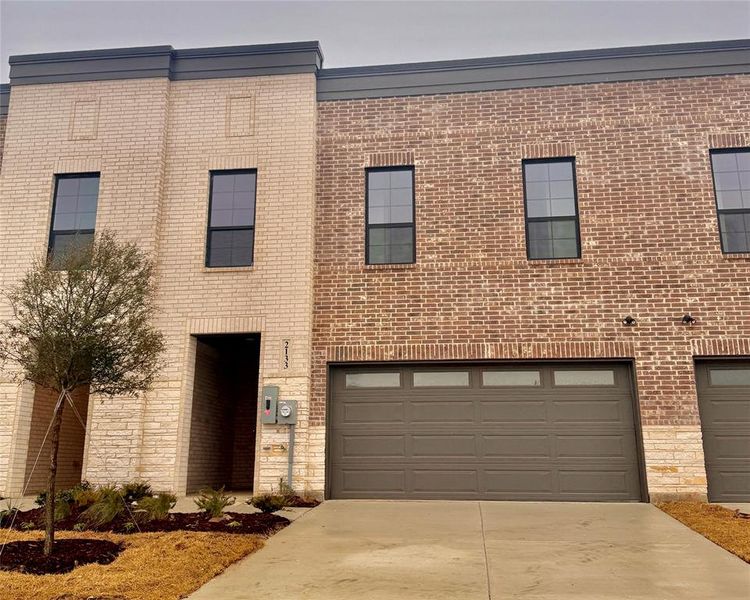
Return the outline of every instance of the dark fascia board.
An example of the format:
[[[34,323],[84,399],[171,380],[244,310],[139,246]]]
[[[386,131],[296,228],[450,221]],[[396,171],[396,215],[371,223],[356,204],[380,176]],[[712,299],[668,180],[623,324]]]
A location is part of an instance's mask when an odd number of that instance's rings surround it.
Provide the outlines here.
[[[176,50],[169,46],[162,46],[69,52],[15,56],[10,57],[10,85],[17,85],[163,77],[178,80],[235,77],[297,73],[317,73],[322,63],[322,55],[318,42],[296,42],[290,43]]]
[[[7,117],[9,104],[10,94],[10,84],[0,84],[0,118]]]
[[[617,48],[459,60],[329,69],[322,69],[318,74],[317,96],[320,101],[452,93],[623,81],[750,73],[750,39]]]

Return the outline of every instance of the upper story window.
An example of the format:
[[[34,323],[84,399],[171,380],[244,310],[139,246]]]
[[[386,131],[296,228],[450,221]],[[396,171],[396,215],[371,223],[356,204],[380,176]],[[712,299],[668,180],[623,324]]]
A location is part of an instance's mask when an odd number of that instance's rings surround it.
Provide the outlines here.
[[[711,152],[711,159],[717,207],[722,248],[724,253],[743,253],[750,252],[750,148],[727,150],[715,150]]]
[[[68,174],[56,176],[49,246],[49,252],[53,257],[60,256],[74,245],[91,243],[94,237],[100,177],[98,173],[88,173],[84,174]]]
[[[526,221],[527,253],[529,259],[580,258],[580,242],[574,158],[557,159],[527,160],[523,161],[523,173]]]
[[[253,264],[256,182],[256,170],[233,170],[231,171],[215,171],[211,173],[206,262],[206,267],[228,267],[249,266]]]
[[[415,241],[414,170],[411,166],[410,167],[372,168],[366,171],[366,264],[374,264],[415,263]]]

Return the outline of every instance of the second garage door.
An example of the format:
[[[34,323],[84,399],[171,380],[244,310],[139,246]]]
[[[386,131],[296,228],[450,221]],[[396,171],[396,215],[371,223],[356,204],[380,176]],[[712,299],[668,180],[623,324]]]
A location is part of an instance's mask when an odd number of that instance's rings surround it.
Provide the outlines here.
[[[715,361],[697,363],[696,370],[706,469],[708,481],[708,500],[714,502],[750,502],[750,361]]]
[[[527,500],[638,500],[642,499],[629,365],[572,363],[515,365],[335,367],[331,372],[331,389],[329,453],[329,495],[334,498],[494,499]]]

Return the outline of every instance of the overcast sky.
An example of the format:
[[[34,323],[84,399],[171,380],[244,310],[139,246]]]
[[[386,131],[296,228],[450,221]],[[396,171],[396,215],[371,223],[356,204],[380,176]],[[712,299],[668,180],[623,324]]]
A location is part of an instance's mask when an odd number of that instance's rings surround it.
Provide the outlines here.
[[[8,82],[8,56],[15,54],[166,44],[181,48],[310,40],[320,40],[327,67],[434,60],[662,43],[744,38],[750,36],[750,0],[724,1],[625,1],[621,0],[496,2],[454,1],[309,2],[195,1],[30,1],[0,0],[0,53],[2,57],[1,82]]]

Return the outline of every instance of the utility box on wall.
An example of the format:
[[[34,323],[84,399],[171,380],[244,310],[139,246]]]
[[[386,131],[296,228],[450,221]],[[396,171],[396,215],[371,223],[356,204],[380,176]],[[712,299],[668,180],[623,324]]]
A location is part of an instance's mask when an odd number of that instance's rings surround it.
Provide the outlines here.
[[[277,421],[277,407],[279,391],[278,386],[264,386],[262,390],[261,407],[261,424],[275,424]]]
[[[292,425],[297,423],[297,400],[283,400],[278,402],[277,407],[277,424],[287,424]]]

